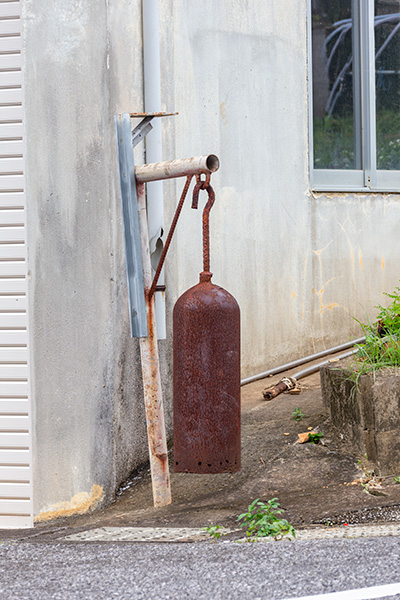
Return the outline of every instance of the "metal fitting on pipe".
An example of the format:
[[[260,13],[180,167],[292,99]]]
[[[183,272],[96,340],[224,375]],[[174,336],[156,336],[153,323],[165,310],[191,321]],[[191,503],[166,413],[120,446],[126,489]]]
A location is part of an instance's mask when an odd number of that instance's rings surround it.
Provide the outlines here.
[[[273,388],[266,388],[263,392],[263,396],[265,400],[271,400],[273,399],[283,392],[289,391],[296,387],[298,379],[300,379],[310,375],[320,370],[324,366],[328,365],[332,362],[332,358],[318,363],[295,373],[290,377],[285,377],[278,382]],[[358,349],[357,348],[348,351],[335,359],[337,360],[341,360],[357,353]]]
[[[188,158],[141,165],[135,167],[135,174],[137,182],[142,183],[167,179],[179,177],[190,176],[201,174],[209,174],[218,170],[219,166],[219,158],[215,155],[211,154],[206,156]]]

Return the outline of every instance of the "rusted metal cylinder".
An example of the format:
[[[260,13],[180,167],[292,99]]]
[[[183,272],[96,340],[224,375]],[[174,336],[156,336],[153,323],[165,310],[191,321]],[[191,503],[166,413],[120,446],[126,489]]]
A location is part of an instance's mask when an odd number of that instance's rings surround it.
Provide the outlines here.
[[[241,454],[240,421],[240,310],[237,302],[229,292],[211,282],[212,273],[204,272],[200,274],[200,282],[182,295],[176,303],[173,311],[174,409],[174,472],[207,473],[233,472],[240,470]]]

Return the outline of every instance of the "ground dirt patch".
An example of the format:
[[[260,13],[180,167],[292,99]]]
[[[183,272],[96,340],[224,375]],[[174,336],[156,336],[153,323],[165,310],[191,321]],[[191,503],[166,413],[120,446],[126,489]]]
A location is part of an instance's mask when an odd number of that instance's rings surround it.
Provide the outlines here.
[[[276,383],[282,375],[250,384],[242,387],[242,470],[236,473],[202,475],[171,473],[173,503],[166,508],[153,509],[150,474],[147,468],[134,474],[112,505],[91,514],[56,520],[46,525],[39,525],[32,531],[37,539],[44,536],[59,536],[61,530],[70,535],[72,530],[77,531],[101,526],[180,527],[201,527],[213,524],[234,528],[238,517],[256,497],[266,500],[277,496],[285,512],[283,516],[297,528],[330,521],[336,525],[353,517],[353,522],[381,522],[398,512],[400,501],[400,486],[388,478],[383,484],[384,496],[375,496],[367,493],[361,485],[349,485],[356,479],[363,475],[352,448],[331,425],[322,403],[318,372],[302,381],[303,392],[299,395],[282,394],[270,402],[263,401],[262,391],[267,385]],[[298,434],[307,431],[309,427],[324,433],[323,444],[298,444]],[[298,406],[306,416],[299,421],[292,419],[292,413]]]

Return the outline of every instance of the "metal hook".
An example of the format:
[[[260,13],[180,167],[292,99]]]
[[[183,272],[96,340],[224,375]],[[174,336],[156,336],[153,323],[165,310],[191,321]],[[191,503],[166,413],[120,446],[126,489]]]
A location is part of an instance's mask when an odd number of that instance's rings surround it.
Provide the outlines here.
[[[206,174],[206,177],[203,181],[200,174],[196,175],[196,182],[197,182],[193,190],[192,201],[192,208],[197,210],[198,206],[198,201],[199,191],[202,190],[208,190],[208,188],[212,186],[210,186],[210,179],[211,175],[210,173]]]

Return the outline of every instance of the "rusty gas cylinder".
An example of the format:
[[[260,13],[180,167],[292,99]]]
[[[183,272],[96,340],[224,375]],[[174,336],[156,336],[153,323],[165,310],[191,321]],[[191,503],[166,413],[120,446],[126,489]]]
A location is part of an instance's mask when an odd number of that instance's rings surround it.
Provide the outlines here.
[[[202,272],[199,283],[184,293],[176,302],[173,313],[173,357],[174,379],[173,383],[174,439],[174,472],[207,473],[235,472],[240,469],[241,446],[240,429],[240,310],[237,302],[229,292],[211,282],[212,272]]]

